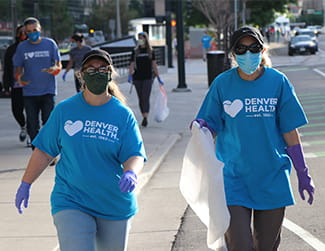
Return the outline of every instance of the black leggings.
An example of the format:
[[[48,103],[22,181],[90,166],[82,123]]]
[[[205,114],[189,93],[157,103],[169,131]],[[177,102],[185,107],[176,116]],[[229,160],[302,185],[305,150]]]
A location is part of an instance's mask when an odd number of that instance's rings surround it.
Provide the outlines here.
[[[24,112],[24,107],[23,94],[23,89],[21,88],[12,88],[11,91],[11,107],[13,115],[15,119],[20,126],[21,127],[25,127],[26,123],[26,120]]]
[[[80,92],[81,87],[82,85],[78,78],[77,79],[76,75],[74,75],[75,85],[76,91],[79,92]]]
[[[150,97],[152,86],[153,80],[151,79],[147,79],[145,80],[134,80],[133,83],[136,89],[139,101],[139,104],[140,110],[142,114],[147,113],[149,113],[150,107]]]
[[[230,225],[225,235],[228,251],[277,251],[280,243],[281,228],[285,212],[285,208],[280,208],[268,210],[256,210],[240,206],[228,206],[229,211],[231,216]],[[253,229],[251,229],[251,224],[253,221]]]

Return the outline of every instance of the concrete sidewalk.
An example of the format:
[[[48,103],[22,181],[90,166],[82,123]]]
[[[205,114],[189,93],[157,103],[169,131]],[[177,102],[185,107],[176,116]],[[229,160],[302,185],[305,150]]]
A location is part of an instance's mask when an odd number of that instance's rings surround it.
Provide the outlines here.
[[[199,59],[187,59],[185,64],[186,70],[186,83],[191,92],[174,92],[173,89],[177,87],[178,83],[176,60],[174,59],[175,68],[170,68],[167,73],[161,74],[168,97],[168,105],[170,109],[170,115],[164,122],[160,123],[153,121],[152,114],[149,118],[149,124],[147,128],[141,128],[148,157],[148,161],[139,179],[138,195],[140,211],[133,221],[128,250],[133,251],[165,251],[170,250],[186,207],[186,203],[181,196],[178,187],[178,183],[183,153],[190,135],[188,128],[190,122],[194,117],[208,88],[206,63]],[[13,201],[28,159],[31,153],[30,148],[26,148],[23,143],[18,142],[19,129],[11,114],[9,99],[0,99],[1,140],[0,149],[0,189],[1,193],[0,200],[0,212],[2,216],[0,232],[0,250],[20,251],[43,250],[56,250],[57,244],[56,232],[52,222],[49,199],[53,184],[54,168],[50,166],[32,186],[29,207],[25,209],[23,215],[18,214]],[[75,94],[72,72],[67,75],[67,81],[63,82],[60,74],[58,78],[58,101]],[[120,86],[137,118],[141,123],[141,115],[138,108],[136,92],[129,93],[130,87],[129,83],[122,83]],[[274,64],[290,64],[287,58],[272,58]],[[152,94],[152,105],[158,90],[155,82]],[[158,169],[159,175],[151,179]]]

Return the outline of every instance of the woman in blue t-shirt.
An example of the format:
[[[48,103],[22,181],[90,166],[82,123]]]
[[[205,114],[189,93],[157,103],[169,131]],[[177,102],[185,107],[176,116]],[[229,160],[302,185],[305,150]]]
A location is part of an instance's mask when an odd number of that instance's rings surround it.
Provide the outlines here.
[[[50,163],[54,157],[61,155],[56,167],[55,184],[51,196],[51,203],[52,213],[58,236],[61,251],[80,250],[95,251],[118,250],[125,251],[127,247],[127,238],[130,228],[130,220],[137,212],[137,202],[133,191],[137,184],[137,176],[142,168],[146,156],[139,128],[133,113],[124,103],[125,99],[112,79],[113,68],[111,59],[108,53],[102,50],[92,50],[85,55],[82,62],[81,75],[85,90],[63,101],[55,107],[49,119],[32,143],[35,147],[19,188],[16,195],[16,203],[19,213],[22,213],[21,205],[27,206],[31,185]]]
[[[231,49],[234,60],[239,65],[215,77],[196,118],[202,127],[207,127],[216,137],[216,155],[224,164],[224,181],[227,205],[231,216],[230,224],[225,236],[228,251],[269,250],[277,250],[280,242],[280,234],[286,206],[293,205],[294,201],[289,177],[292,163],[297,172],[300,196],[304,199],[304,190],[309,194],[308,203],[312,205],[314,193],[314,186],[306,165],[297,128],[306,124],[307,120],[291,84],[284,74],[272,68],[270,60],[266,53],[262,36],[258,30],[252,27],[243,27],[234,32],[231,41]],[[252,231],[251,224],[254,226]]]

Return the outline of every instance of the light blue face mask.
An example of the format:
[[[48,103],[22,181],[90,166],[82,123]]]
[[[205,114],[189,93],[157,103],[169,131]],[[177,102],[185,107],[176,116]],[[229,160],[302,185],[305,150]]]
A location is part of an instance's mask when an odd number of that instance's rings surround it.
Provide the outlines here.
[[[40,35],[40,31],[34,31],[36,32],[28,33],[27,35],[28,39],[32,41],[33,42],[35,42],[39,39]]]
[[[252,53],[249,51],[248,50],[245,54],[241,55],[239,55],[235,54],[236,60],[237,63],[240,69],[245,73],[249,75],[253,74],[258,68],[261,62],[262,58],[262,52],[256,53]]]
[[[77,43],[76,42],[72,42],[71,44],[71,48],[76,48],[77,47]]]

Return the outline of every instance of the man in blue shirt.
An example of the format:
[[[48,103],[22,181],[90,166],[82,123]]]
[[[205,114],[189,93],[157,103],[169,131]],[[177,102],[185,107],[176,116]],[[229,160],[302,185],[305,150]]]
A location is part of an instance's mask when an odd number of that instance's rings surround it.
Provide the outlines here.
[[[40,23],[36,18],[30,17],[24,21],[25,30],[28,38],[29,39],[19,44],[13,59],[13,63],[15,68],[15,78],[19,85],[23,86],[23,94],[27,120],[27,131],[31,141],[35,138],[40,128],[39,114],[41,113],[42,124],[44,125],[55,105],[54,98],[56,94],[56,81],[55,77],[60,71],[62,67],[60,60],[60,56],[58,48],[56,44],[51,38],[40,37],[41,29]]]
[[[207,31],[205,31],[204,34],[201,39],[202,47],[203,62],[204,61],[206,61],[206,55],[209,50],[210,50],[211,46],[211,42],[212,38],[207,33]]]

